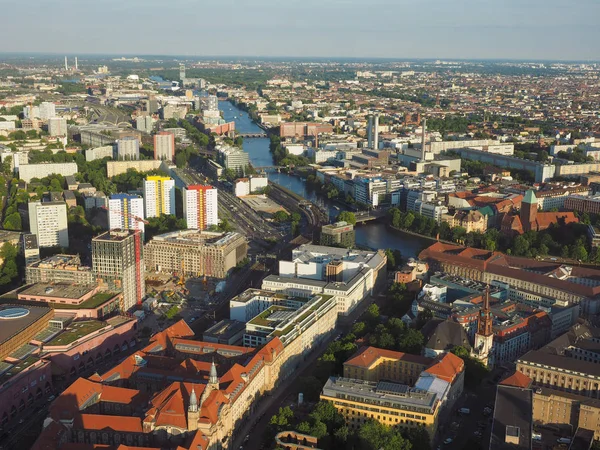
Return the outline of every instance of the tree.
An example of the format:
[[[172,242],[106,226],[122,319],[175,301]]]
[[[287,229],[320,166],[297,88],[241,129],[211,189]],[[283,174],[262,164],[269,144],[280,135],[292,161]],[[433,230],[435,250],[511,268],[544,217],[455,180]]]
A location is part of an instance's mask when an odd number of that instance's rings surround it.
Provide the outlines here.
[[[280,407],[278,413],[271,417],[270,425],[274,426],[281,431],[291,426],[291,421],[295,415],[289,406],[284,407]]]
[[[360,449],[369,450],[412,450],[412,445],[408,440],[404,439],[398,430],[393,428],[388,427],[372,419],[362,425],[358,432],[358,436]]]
[[[336,220],[338,221],[342,221],[347,222],[347,223],[352,225],[356,225],[356,217],[354,213],[353,212],[345,211],[341,211]]]
[[[366,326],[364,322],[356,322],[352,327],[351,332],[356,335],[356,336],[361,337],[366,333]]]
[[[387,268],[390,270],[394,270],[400,267],[402,263],[402,256],[400,250],[386,249],[385,254],[387,258]]]
[[[398,340],[397,350],[407,353],[419,354],[421,352],[424,342],[424,338],[423,334],[419,331],[411,328],[408,328],[402,337]]]
[[[22,230],[22,223],[20,214],[18,212],[14,212],[6,217],[3,223],[3,225],[4,229],[9,230],[17,231]]]
[[[229,168],[223,170],[223,176],[227,181],[231,182],[234,181],[237,177],[237,173],[233,170]]]
[[[290,220],[290,216],[284,211],[283,210],[279,210],[273,214],[273,220],[277,223],[282,223],[286,222]]]

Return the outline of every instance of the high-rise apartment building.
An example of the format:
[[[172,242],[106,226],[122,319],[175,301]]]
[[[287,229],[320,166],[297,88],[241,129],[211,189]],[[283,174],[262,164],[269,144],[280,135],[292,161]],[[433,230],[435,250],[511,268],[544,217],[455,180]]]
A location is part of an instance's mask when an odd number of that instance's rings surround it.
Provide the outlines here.
[[[50,136],[67,136],[67,123],[66,118],[54,117],[49,119],[48,120],[48,132]]]
[[[173,161],[175,154],[175,137],[173,133],[163,131],[158,133],[154,137],[154,160],[166,160]]]
[[[139,160],[139,147],[140,149],[139,140],[136,138],[131,136],[123,137],[117,141],[117,156],[119,160]]]
[[[145,210],[145,218],[157,217],[163,214],[170,214],[175,215],[175,185],[174,180],[169,177],[157,176],[149,176],[143,181],[143,186]]]
[[[54,103],[50,102],[42,102],[39,106],[39,118],[44,121],[56,117],[56,107]]]
[[[142,300],[145,295],[145,284],[142,233],[138,230],[111,230],[92,239],[92,269],[100,284],[109,289],[122,291],[124,302],[124,310],[129,310],[137,305],[141,304]]]
[[[143,198],[137,195],[123,194],[113,194],[109,200],[109,229],[136,230],[144,231],[144,205]]]
[[[188,229],[195,229],[204,230],[213,225],[218,225],[218,190],[212,186],[206,185],[191,185],[183,190],[183,214],[186,221]]]
[[[154,120],[151,115],[147,115],[143,116],[138,116],[136,119],[136,129],[143,132],[149,133],[152,131],[154,124]]]
[[[65,202],[29,202],[28,207],[30,231],[37,236],[38,245],[40,248],[60,246],[65,248],[69,246],[67,214],[67,206]]]

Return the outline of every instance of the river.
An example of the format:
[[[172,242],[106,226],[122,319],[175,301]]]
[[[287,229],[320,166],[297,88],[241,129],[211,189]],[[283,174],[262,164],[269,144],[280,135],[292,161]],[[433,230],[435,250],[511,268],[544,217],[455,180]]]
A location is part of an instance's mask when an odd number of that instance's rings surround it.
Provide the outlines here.
[[[374,249],[389,248],[400,250],[404,257],[415,257],[423,249],[430,245],[432,241],[398,231],[388,229],[385,224],[376,222],[356,226],[356,244],[360,246],[369,247]],[[324,198],[317,196],[315,192],[307,188],[306,182],[298,177],[282,173],[271,172],[266,175],[270,180],[297,193],[307,199],[326,208],[332,218],[339,212],[331,202]],[[252,165],[256,167],[273,166],[273,160],[269,148],[269,138],[249,138],[244,140],[243,148],[249,155]],[[237,131],[244,133],[260,133],[264,131],[254,123],[247,114],[228,101],[218,103],[225,120],[235,122]]]

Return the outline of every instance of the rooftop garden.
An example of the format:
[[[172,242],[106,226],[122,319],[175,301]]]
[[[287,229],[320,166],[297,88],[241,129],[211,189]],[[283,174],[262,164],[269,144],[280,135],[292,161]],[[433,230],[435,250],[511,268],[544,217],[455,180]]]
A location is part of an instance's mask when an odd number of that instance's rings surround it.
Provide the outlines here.
[[[70,344],[85,336],[106,327],[107,323],[102,321],[83,321],[81,322],[73,322],[68,328],[48,342],[46,345],[51,346],[58,346]]]
[[[93,296],[89,299],[78,305],[73,305],[58,303],[52,303],[51,305],[53,309],[93,309],[98,307],[102,305],[117,295],[117,293],[107,292],[98,292]]]

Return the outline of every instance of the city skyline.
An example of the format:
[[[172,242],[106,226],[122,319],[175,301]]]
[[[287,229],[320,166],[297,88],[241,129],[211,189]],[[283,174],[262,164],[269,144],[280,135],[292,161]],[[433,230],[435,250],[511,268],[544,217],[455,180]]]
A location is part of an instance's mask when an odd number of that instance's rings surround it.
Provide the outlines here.
[[[14,16],[0,33],[5,42],[13,43],[4,51],[17,53],[30,52],[113,54],[268,57],[418,58],[549,60],[600,60],[600,51],[594,44],[600,37],[600,30],[595,26],[594,17],[600,16],[600,4],[589,0],[581,0],[572,6],[553,0],[546,2],[535,0],[523,4],[514,0],[477,2],[470,0],[463,2],[461,8],[436,0],[431,0],[425,4],[409,1],[375,0],[366,8],[356,0],[329,0],[324,4],[314,0],[286,2],[284,6],[271,0],[259,0],[247,6],[236,0],[226,3],[204,5],[200,14],[186,14],[195,5],[187,0],[179,0],[171,4],[166,16],[163,3],[152,1],[142,4],[135,1],[125,3],[107,0],[100,5],[66,1],[60,11],[39,0],[34,0],[26,5],[17,4],[12,7]],[[18,41],[9,38],[21,33],[22,28],[28,28],[28,33]],[[142,27],[156,32],[143,33],[133,32]],[[36,21],[38,14],[43,14],[46,20]],[[220,20],[204,20],[207,16]]]

